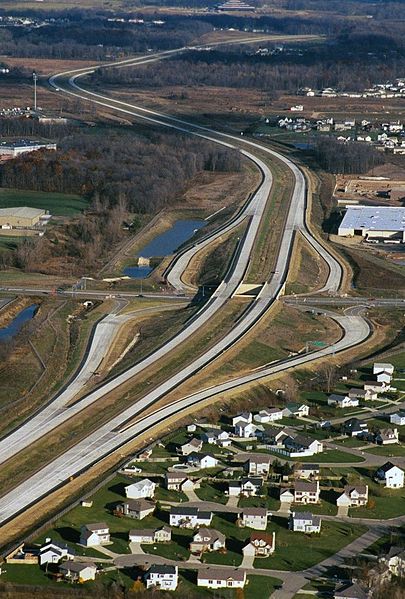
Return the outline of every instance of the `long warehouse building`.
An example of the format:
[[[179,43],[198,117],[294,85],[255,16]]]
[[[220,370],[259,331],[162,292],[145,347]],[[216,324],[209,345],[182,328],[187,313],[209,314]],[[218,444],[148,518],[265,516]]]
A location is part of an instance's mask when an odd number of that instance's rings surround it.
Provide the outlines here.
[[[405,208],[401,207],[369,206],[348,206],[346,212],[338,230],[338,235],[348,237],[361,236],[367,239],[390,239],[405,242]]]
[[[0,228],[5,229],[13,229],[15,228],[20,229],[31,228],[41,224],[50,218],[45,210],[28,207],[11,207],[9,208],[4,208],[0,209]]]

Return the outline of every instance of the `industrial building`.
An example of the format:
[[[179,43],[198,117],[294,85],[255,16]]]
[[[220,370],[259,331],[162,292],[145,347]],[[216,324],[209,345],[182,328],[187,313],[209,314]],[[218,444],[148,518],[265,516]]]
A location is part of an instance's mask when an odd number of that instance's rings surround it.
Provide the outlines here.
[[[35,151],[42,149],[53,150],[58,149],[55,143],[21,139],[16,141],[0,141],[0,159],[5,160],[15,158],[23,154]]]
[[[45,210],[27,207],[16,207],[12,208],[6,208],[0,209],[0,228],[5,230],[10,229],[27,229],[43,225],[49,220],[50,216]]]
[[[401,242],[405,242],[405,208],[401,207],[365,206],[348,206],[346,213],[338,229],[338,236],[352,237],[358,235],[368,239],[374,239],[393,240]]]

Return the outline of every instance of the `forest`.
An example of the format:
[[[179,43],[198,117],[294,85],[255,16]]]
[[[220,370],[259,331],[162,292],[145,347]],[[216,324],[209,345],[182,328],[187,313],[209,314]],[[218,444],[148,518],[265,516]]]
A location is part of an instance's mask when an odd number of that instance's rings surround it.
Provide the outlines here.
[[[19,244],[16,252],[0,253],[0,266],[4,268],[12,265],[30,271],[58,274],[65,272],[79,275],[99,267],[112,248],[122,237],[122,226],[129,213],[155,213],[176,203],[195,175],[203,170],[218,171],[238,171],[241,167],[240,153],[175,133],[151,133],[150,138],[128,133],[114,133],[109,130],[108,135],[91,133],[72,136],[62,141],[57,152],[39,151],[4,163],[0,169],[0,184],[5,187],[45,191],[54,191],[78,193],[88,198],[91,203],[90,211],[61,228],[53,226],[43,238],[30,238]]]
[[[379,152],[372,146],[359,142],[349,142],[337,140],[331,136],[326,137],[318,137],[316,141],[315,152],[316,159],[325,170],[332,173],[347,174],[353,174],[366,173],[374,167],[384,163],[384,155]]]
[[[383,35],[378,36],[360,35],[353,38],[345,34],[338,37],[330,43],[309,45],[297,47],[287,46],[281,51],[265,56],[257,55],[250,49],[243,46],[235,46],[203,52],[191,51],[165,61],[164,69],[157,63],[144,66],[116,69],[104,68],[97,71],[93,77],[93,81],[119,85],[126,84],[141,88],[157,88],[165,86],[208,86],[256,89],[272,92],[296,92],[300,87],[307,86],[317,89],[325,87],[336,87],[342,90],[362,90],[375,82],[391,80],[404,75],[405,69],[405,42]],[[272,48],[271,44],[265,46]]]

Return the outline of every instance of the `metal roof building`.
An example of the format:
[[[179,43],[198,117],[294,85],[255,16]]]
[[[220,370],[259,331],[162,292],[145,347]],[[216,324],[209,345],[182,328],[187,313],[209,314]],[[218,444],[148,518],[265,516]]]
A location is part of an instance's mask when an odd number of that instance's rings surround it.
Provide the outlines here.
[[[57,149],[56,143],[44,141],[20,139],[21,140],[9,141],[0,141],[0,157],[3,159],[15,158],[23,154],[35,151],[42,149],[53,150]]]
[[[0,227],[5,229],[14,228],[28,228],[37,225],[39,222],[46,214],[45,210],[27,207],[13,207],[7,208],[0,209]]]
[[[369,206],[348,206],[346,213],[338,229],[338,235],[350,237],[357,235],[367,238],[377,238],[396,239],[405,242],[405,208],[401,207]]]

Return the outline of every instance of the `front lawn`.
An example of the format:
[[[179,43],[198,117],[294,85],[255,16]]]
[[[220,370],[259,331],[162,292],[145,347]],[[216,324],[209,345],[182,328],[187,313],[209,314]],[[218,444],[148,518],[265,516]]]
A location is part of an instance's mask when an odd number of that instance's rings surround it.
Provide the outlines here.
[[[172,541],[168,543],[144,544],[141,546],[145,553],[157,555],[168,559],[185,561],[190,557],[189,545],[192,539],[192,537],[195,531],[178,528],[172,528]]]
[[[405,512],[405,493],[404,489],[393,490],[381,488],[382,496],[377,496],[370,492],[369,493],[369,502],[366,507],[352,508],[348,511],[351,517],[383,519],[388,519],[402,516]]]
[[[375,455],[385,456],[390,457],[405,457],[405,446],[398,444],[393,444],[391,445],[374,445],[364,450],[368,453],[371,453]]]
[[[178,491],[173,490],[169,490],[160,486],[155,489],[155,498],[157,501],[168,502],[182,502],[187,501],[187,497],[185,493]]]
[[[221,504],[226,504],[228,499],[224,492],[226,487],[225,483],[219,483],[215,482],[209,483],[205,481],[201,483],[200,488],[195,490],[195,492],[200,499],[204,501],[220,503]]]
[[[269,489],[265,497],[247,497],[239,499],[239,507],[267,507],[269,510],[276,511],[280,508],[280,503],[279,499],[268,493],[275,492],[279,493],[277,488],[274,487]]]
[[[276,589],[282,587],[283,581],[279,579],[271,577],[263,576],[252,575],[248,577],[248,583],[244,590],[244,599],[268,599]]]
[[[308,457],[290,458],[294,461],[305,462],[307,463],[310,460],[317,463],[348,463],[363,462],[364,458],[353,454],[344,452],[339,450],[326,450],[326,451],[313,455],[315,456]]]
[[[297,571],[308,568],[332,555],[350,543],[365,532],[367,528],[359,525],[336,522],[322,521],[321,534],[307,535],[290,531],[287,527],[287,520],[274,517],[267,530],[276,532],[276,550],[272,557],[261,559],[255,559],[254,566],[258,568],[264,568]]]

